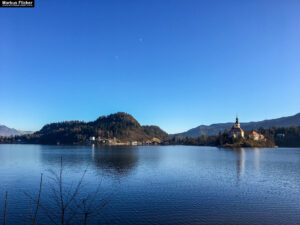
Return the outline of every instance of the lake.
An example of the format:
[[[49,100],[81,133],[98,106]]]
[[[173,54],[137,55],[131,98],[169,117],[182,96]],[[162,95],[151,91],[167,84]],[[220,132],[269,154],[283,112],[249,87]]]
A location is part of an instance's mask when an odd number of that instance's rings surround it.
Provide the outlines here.
[[[41,206],[38,219],[42,223],[47,224],[46,210],[55,206],[50,190],[53,174],[59,172],[61,158],[63,163],[63,179],[69,189],[71,183],[76,184],[81,178],[86,169],[78,199],[83,198],[89,193],[95,193],[92,199],[104,201],[105,205],[95,206],[97,213],[91,219],[88,224],[223,224],[300,224],[300,149],[294,148],[252,148],[230,149],[211,147],[185,146],[132,146],[120,147],[65,146],[17,145],[0,145],[0,219],[2,224],[4,207],[5,191],[8,191],[7,224],[25,224],[34,206],[30,197],[36,199],[39,190],[40,174],[43,173],[43,187],[41,197]],[[100,186],[99,193],[95,190]]]

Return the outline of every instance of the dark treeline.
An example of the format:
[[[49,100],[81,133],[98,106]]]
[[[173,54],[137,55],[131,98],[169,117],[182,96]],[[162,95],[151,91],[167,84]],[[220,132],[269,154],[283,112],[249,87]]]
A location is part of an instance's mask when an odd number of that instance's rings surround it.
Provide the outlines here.
[[[108,121],[98,123],[100,124],[95,124],[96,121],[91,123],[86,123],[77,121],[57,123],[50,124],[45,126],[38,132],[28,135],[5,137],[0,137],[0,143],[23,143],[46,144],[57,144],[58,141],[62,144],[82,144],[87,142],[90,136],[99,136],[105,138],[119,138],[122,140],[146,140],[154,137],[161,138],[163,144],[178,145],[188,145],[211,146],[229,146],[236,147],[240,146],[247,147],[269,147],[273,146],[286,147],[300,147],[300,127],[293,126],[284,128],[272,127],[267,129],[263,128],[259,128],[257,131],[265,136],[266,140],[264,141],[254,141],[248,138],[250,131],[245,131],[245,139],[230,137],[227,130],[214,136],[201,136],[196,138],[186,137],[170,137],[158,127],[154,126],[141,126],[136,122],[130,118],[128,118],[124,121],[115,121],[111,117]],[[100,119],[104,119],[100,117],[97,121]]]
[[[217,143],[218,137],[216,136],[201,136],[196,138],[188,137],[174,137],[168,140],[167,144],[174,145],[191,145],[208,146],[216,146],[218,142]]]
[[[270,140],[275,143],[275,145],[279,146],[280,147],[300,147],[300,127],[293,126],[291,127],[283,128],[273,127],[268,129],[260,128],[261,129],[257,130]]]
[[[300,127],[294,127],[280,128],[276,127],[272,127],[268,129],[263,128],[259,128],[258,132],[264,135],[266,139],[265,141],[254,141],[248,138],[250,131],[245,131],[245,139],[239,138],[233,138],[229,136],[229,132],[226,130],[222,133],[215,136],[203,136],[195,138],[187,137],[174,137],[169,140],[167,144],[180,145],[188,145],[211,146],[232,146],[255,147],[270,147],[274,146],[285,147],[300,147]]]
[[[168,134],[156,126],[142,126],[129,114],[120,112],[120,113],[113,114],[106,116],[100,116],[97,120],[90,122],[74,121],[70,121],[47,124],[39,131],[32,134],[25,135],[5,138],[6,137],[0,137],[0,142],[5,143],[16,143],[47,144],[54,145],[58,143],[67,145],[78,144],[86,144],[91,136],[106,139],[110,139],[115,138],[121,141],[139,141],[143,142],[155,138],[159,138],[160,140],[164,140],[168,138]]]

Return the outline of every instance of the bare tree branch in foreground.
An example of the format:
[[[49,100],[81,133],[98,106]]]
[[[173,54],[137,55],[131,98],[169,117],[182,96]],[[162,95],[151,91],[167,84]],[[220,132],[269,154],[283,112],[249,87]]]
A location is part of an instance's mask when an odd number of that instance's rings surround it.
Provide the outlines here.
[[[38,225],[38,220],[39,208],[41,208],[44,219],[47,218],[47,224],[51,223],[55,225],[61,225],[82,224],[87,225],[91,218],[96,219],[96,217],[100,215],[101,209],[108,204],[110,197],[106,197],[100,196],[100,189],[102,182],[102,178],[99,182],[94,191],[84,192],[82,189],[84,185],[83,181],[88,169],[85,169],[76,185],[65,183],[64,175],[63,160],[61,158],[59,171],[49,170],[50,176],[48,176],[48,186],[47,190],[50,192],[48,196],[41,201],[42,186],[43,178],[41,174],[40,188],[37,201],[29,195],[25,193],[35,205],[35,214],[31,213],[31,222],[26,223],[30,225]]]
[[[26,221],[27,224],[30,225],[36,225],[38,224],[37,220],[40,204],[42,189],[43,178],[43,174],[41,174],[39,190],[38,197],[36,201],[36,206],[35,211],[33,216],[32,205],[31,203],[31,211],[30,218],[31,216],[30,220],[31,220],[30,222]],[[24,194],[31,200],[32,203],[33,199],[30,195],[25,192]]]
[[[6,219],[7,205],[7,201],[8,193],[6,190],[5,199],[4,214],[3,225],[6,225]]]

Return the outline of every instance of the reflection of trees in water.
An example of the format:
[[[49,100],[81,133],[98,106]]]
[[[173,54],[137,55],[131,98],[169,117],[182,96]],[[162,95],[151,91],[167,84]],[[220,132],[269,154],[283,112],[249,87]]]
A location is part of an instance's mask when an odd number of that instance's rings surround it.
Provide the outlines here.
[[[86,146],[41,146],[40,153],[40,159],[42,163],[43,166],[51,168],[59,168],[61,158],[63,158],[64,166],[65,167],[73,170],[84,169],[91,163],[91,160],[90,147]]]
[[[102,172],[111,174],[119,176],[123,176],[128,174],[136,167],[138,160],[138,154],[136,150],[136,147],[132,147],[128,146],[124,147],[118,146],[120,147],[113,147],[93,148],[92,151],[92,157],[94,165],[98,168],[101,169]]]
[[[59,166],[61,157],[63,158],[65,168],[66,167],[75,170],[79,170],[86,169],[87,166],[90,167],[94,165],[96,169],[100,169],[101,172],[108,173],[116,175],[126,175],[132,171],[135,167],[138,161],[138,154],[136,150],[137,147],[127,146],[104,146],[100,147],[92,146],[43,146],[40,152],[40,158],[43,164],[51,168]]]

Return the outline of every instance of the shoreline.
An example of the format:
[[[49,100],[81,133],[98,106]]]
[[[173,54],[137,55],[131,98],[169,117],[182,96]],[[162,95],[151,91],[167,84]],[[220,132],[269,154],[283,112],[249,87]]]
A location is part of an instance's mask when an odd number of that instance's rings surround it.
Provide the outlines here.
[[[225,145],[219,146],[221,145],[197,145],[177,144],[154,144],[134,145],[113,145],[115,144],[107,145],[88,144],[58,144],[60,145],[55,144],[51,144],[31,143],[0,143],[0,145],[33,145],[52,146],[71,146],[69,147],[75,146],[73,147],[78,146],[85,147],[90,146],[92,147],[94,145],[94,147],[123,147],[127,146],[129,147],[148,146],[187,146],[210,147],[221,148],[230,149],[249,148],[300,148],[300,146],[254,146],[239,146],[229,145]]]

